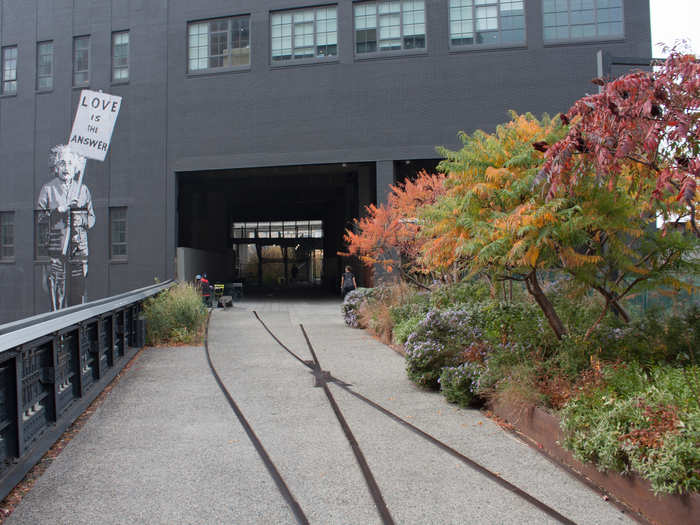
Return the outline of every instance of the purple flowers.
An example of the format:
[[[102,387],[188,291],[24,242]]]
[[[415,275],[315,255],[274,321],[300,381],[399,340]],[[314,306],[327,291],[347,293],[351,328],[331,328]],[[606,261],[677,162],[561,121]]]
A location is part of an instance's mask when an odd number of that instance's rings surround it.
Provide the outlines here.
[[[481,364],[486,358],[489,346],[484,342],[482,329],[475,323],[470,310],[462,308],[443,310],[431,310],[408,338],[404,346],[406,353],[407,373],[413,381],[421,385],[436,388],[440,386],[439,379],[444,368],[460,370],[449,373],[464,384],[461,375],[468,374],[475,375],[478,369],[477,364],[483,368]]]

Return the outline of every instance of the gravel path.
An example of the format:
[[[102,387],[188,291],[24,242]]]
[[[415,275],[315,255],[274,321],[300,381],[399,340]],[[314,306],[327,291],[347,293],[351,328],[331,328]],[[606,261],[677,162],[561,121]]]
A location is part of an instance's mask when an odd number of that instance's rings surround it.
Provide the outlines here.
[[[299,326],[305,327],[322,369],[351,385],[350,389],[363,395],[531,494],[578,524],[634,523],[615,507],[475,410],[464,410],[446,403],[440,395],[416,388],[405,376],[403,358],[362,331],[344,327],[337,300],[292,301],[246,300],[227,310],[214,310],[210,324],[209,345],[211,359],[230,394],[310,524],[382,524],[377,501],[386,504],[384,522],[415,524],[529,524],[556,523],[551,517],[330,381],[327,393],[309,368],[281,349],[254,316],[254,310],[284,344],[304,360],[313,361]],[[6,524],[185,523],[283,524],[297,522],[255,447],[212,377],[203,347],[148,348],[8,519]],[[345,433],[328,398],[332,396],[347,427]],[[377,485],[374,493],[368,489],[367,472]],[[358,463],[358,450],[367,467],[365,476]],[[353,451],[346,431],[357,444]]]

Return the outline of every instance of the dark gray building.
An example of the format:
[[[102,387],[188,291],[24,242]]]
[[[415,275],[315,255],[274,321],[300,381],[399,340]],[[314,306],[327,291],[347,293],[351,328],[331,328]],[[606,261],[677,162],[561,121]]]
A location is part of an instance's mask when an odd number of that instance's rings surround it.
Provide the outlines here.
[[[243,280],[251,284],[338,286],[343,229],[371,202],[384,199],[389,184],[435,164],[435,145],[458,147],[457,131],[490,130],[507,118],[507,110],[557,113],[594,88],[590,81],[596,74],[596,53],[601,50],[618,57],[650,57],[651,50],[648,0],[397,0],[312,2],[301,0],[4,0],[0,2],[2,69],[0,119],[0,321],[7,321],[49,309],[46,278],[49,261],[36,213],[38,193],[50,177],[46,162],[50,147],[67,141],[81,89],[101,90],[124,98],[106,162],[88,161],[83,181],[91,192],[96,221],[89,233],[88,297],[95,299],[172,277],[208,271],[215,281]]]

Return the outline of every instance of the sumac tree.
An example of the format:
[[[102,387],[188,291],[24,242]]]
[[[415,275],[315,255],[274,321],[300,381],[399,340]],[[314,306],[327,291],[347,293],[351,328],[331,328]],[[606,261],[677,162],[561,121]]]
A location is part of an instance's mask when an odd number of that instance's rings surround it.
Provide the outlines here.
[[[600,93],[587,96],[576,102],[562,119],[570,128],[564,139],[552,144],[538,144],[539,149],[546,151],[546,158],[538,180],[548,180],[550,198],[576,185],[577,181],[585,177],[594,177],[597,183],[613,188],[618,177],[625,171],[641,184],[650,178],[654,183],[653,198],[660,213],[664,218],[687,223],[696,236],[700,236],[698,228],[698,178],[700,174],[700,64],[693,55],[684,55],[674,51],[662,65],[649,72],[635,72],[606,83],[603,79],[593,79],[602,88]],[[681,202],[686,206],[680,213],[672,214],[666,209],[669,199]]]
[[[355,255],[367,266],[380,265],[389,272],[397,270],[404,279],[420,284],[422,276],[431,273],[420,261],[421,252],[426,239],[419,234],[422,227],[418,218],[420,209],[435,202],[445,191],[444,182],[446,176],[439,174],[429,174],[422,170],[414,180],[409,180],[392,186],[386,203],[377,206],[371,205],[366,208],[367,215],[355,221],[354,228],[346,230],[344,237],[349,255]]]

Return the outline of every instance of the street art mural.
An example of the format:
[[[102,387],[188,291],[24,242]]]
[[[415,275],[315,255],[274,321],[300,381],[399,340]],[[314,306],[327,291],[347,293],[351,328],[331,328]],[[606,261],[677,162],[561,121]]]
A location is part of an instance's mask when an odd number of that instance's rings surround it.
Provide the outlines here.
[[[41,237],[38,241],[43,246],[48,259],[44,273],[46,277],[46,287],[49,297],[49,306],[51,311],[87,302],[86,282],[88,271],[88,230],[95,225],[95,215],[90,191],[84,183],[85,177],[86,158],[76,153],[68,145],[58,145],[51,148],[49,155],[49,173],[53,178],[41,188],[37,202],[37,215],[38,227]]]

